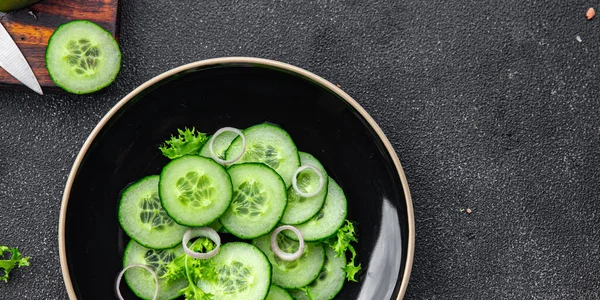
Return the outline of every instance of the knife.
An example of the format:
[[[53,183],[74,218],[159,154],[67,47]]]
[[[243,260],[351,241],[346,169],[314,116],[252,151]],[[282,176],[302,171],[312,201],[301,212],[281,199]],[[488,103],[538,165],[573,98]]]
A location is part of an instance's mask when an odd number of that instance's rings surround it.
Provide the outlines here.
[[[40,85],[27,61],[1,22],[0,25],[0,67],[6,71],[22,83],[37,93],[43,95]]]

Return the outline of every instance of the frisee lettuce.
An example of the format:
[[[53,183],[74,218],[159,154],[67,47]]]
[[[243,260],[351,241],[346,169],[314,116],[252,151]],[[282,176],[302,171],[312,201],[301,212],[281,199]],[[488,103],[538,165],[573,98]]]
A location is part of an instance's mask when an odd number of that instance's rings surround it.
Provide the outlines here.
[[[29,266],[29,261],[30,257],[24,257],[23,258],[17,247],[11,248],[4,246],[0,246],[0,270],[4,270],[4,275],[0,276],[0,280],[8,282],[9,276],[10,271],[17,267],[17,268],[25,266]],[[7,252],[11,253],[11,257],[7,260],[3,259],[4,255]]]
[[[171,159],[174,159],[182,156],[191,154],[195,155],[199,153],[200,148],[206,143],[208,139],[205,133],[200,132],[195,130],[195,128],[190,129],[186,127],[184,130],[178,129],[179,134],[177,137],[172,135],[170,140],[165,141],[165,143],[159,147],[163,155]]]
[[[308,286],[305,286],[298,289],[302,291],[303,291],[308,299],[309,300],[315,300],[314,295],[313,297],[312,293],[310,289],[310,286],[306,285]]]
[[[346,219],[346,224],[338,230],[337,234],[331,238],[325,241],[336,253],[336,256],[341,257],[345,256],[348,249],[351,253],[351,257],[347,264],[344,268],[346,275],[347,280],[357,282],[355,278],[356,274],[361,270],[361,264],[355,265],[356,252],[353,245],[352,247],[351,242],[357,242],[356,233],[352,222]]]
[[[167,285],[181,278],[187,278],[189,286],[179,291],[184,295],[186,300],[214,300],[214,295],[205,292],[196,285],[199,280],[217,280],[217,275],[213,264],[210,259],[196,259],[184,253],[177,257],[166,266],[166,271],[161,278],[164,278]],[[197,252],[207,252],[213,250],[215,245],[210,239],[204,238],[198,238],[190,247],[191,250]]]

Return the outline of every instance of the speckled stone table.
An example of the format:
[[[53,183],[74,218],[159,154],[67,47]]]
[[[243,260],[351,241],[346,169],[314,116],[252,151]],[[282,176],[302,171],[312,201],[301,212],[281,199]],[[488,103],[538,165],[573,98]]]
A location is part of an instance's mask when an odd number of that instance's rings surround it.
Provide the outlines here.
[[[482,1],[258,1],[124,0],[121,17],[122,70],[115,83],[101,94],[82,96],[49,94],[41,97],[32,92],[0,90],[0,243],[18,247],[31,258],[31,266],[15,270],[8,284],[0,282],[0,299],[67,299],[58,261],[57,230],[61,197],[68,172],[83,141],[110,107],[141,83],[162,72],[188,62],[220,56],[254,56],[284,61],[314,72],[339,85],[365,107],[390,138],[405,169],[412,191],[416,222],[416,249],[413,271],[406,299],[600,299],[600,63],[600,18],[585,20],[587,7],[600,4],[596,1]]]

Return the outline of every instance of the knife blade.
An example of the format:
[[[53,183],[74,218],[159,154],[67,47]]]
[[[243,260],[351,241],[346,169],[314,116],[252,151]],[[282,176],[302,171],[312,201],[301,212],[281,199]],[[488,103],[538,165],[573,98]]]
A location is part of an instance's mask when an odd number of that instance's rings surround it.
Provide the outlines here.
[[[0,67],[6,71],[22,83],[37,93],[43,96],[43,93],[38,81],[30,66],[20,50],[10,35],[2,24],[0,22]]]

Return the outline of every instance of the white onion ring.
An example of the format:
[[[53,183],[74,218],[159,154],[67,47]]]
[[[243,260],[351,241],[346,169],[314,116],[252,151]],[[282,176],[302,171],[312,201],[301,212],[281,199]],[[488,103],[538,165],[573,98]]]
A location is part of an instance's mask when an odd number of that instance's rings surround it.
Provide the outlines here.
[[[301,257],[304,251],[305,245],[304,240],[300,231],[296,227],[289,225],[284,225],[275,229],[272,234],[270,239],[271,243],[271,248],[275,254],[281,259],[287,261],[292,261],[297,259]],[[285,230],[290,230],[294,232],[297,236],[300,244],[298,250],[294,253],[287,253],[280,249],[276,239],[279,233]]]
[[[292,185],[296,193],[302,197],[306,198],[311,197],[316,195],[323,189],[324,185],[324,178],[320,170],[315,167],[311,165],[304,165],[300,167],[299,167],[294,174],[292,180]],[[301,191],[297,185],[297,177],[299,173],[305,170],[310,169],[317,173],[319,177],[319,187],[314,191],[310,193],[306,193]]]
[[[159,286],[157,274],[149,267],[145,265],[139,264],[132,264],[122,269],[117,278],[115,287],[119,300],[124,300],[124,299],[120,291],[120,283],[125,272],[129,269],[135,267],[139,267],[144,269],[150,273],[153,277],[156,285],[154,295],[152,299],[156,300],[159,292]]]
[[[203,259],[207,259],[212,257],[216,255],[220,249],[221,241],[219,234],[211,227],[203,227],[199,228],[190,228],[184,233],[182,242],[185,253],[194,258]],[[196,237],[203,237],[208,238],[213,241],[217,245],[214,249],[206,253],[196,252],[192,251],[187,245],[190,240]]]
[[[244,135],[239,129],[231,127],[223,127],[215,132],[212,136],[209,142],[208,148],[212,159],[222,165],[231,164],[235,162],[240,159],[243,155],[246,149],[246,140]],[[242,138],[242,150],[238,156],[232,159],[228,160],[224,160],[218,157],[215,153],[213,147],[214,141],[218,136],[225,132],[234,132]]]

